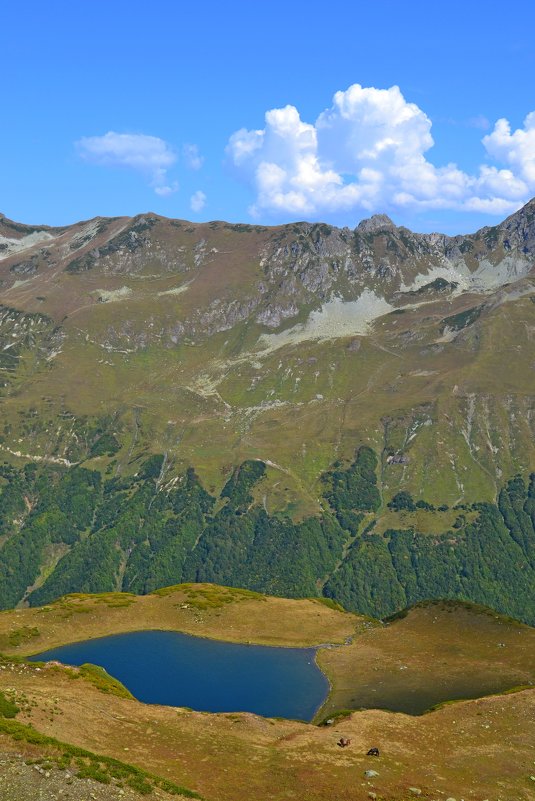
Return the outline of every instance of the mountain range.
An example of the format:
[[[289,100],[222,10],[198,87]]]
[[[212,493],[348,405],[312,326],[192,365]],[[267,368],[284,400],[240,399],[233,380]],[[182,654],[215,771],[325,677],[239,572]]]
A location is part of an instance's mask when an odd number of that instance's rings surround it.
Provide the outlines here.
[[[18,224],[0,215],[0,449],[1,467],[0,600],[2,606],[47,602],[66,592],[125,590],[141,592],[185,580],[214,581],[290,596],[325,594],[358,611],[382,616],[426,597],[464,597],[533,621],[535,574],[535,481],[528,478],[535,465],[535,203],[534,199],[502,223],[469,235],[415,234],[379,214],[351,229],[302,222],[274,227],[213,222],[198,224],[146,214],[131,218],[99,218],[60,228]]]

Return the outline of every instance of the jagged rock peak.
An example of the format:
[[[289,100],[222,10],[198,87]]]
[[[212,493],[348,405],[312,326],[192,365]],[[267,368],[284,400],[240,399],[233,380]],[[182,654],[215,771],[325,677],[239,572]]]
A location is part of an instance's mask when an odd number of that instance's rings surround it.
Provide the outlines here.
[[[523,206],[495,227],[504,229],[508,229],[526,224],[534,225],[535,217],[535,196]],[[482,230],[489,230],[488,226]]]
[[[390,230],[395,230],[397,226],[393,222],[386,214],[376,214],[369,218],[362,220],[357,226],[356,230],[361,233],[375,233],[381,230],[389,229]]]

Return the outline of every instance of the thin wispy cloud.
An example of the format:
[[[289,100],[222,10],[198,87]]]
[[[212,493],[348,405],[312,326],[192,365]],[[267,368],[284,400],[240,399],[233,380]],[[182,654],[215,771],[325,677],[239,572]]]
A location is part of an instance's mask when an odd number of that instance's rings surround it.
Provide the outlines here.
[[[190,206],[191,210],[197,213],[201,211],[205,207],[206,203],[206,196],[204,192],[198,189],[190,198]]]
[[[480,114],[475,116],[471,117],[467,120],[467,125],[470,127],[482,130],[488,130],[492,127],[491,123],[486,116]]]
[[[200,155],[199,149],[197,145],[187,143],[183,145],[182,151],[184,160],[187,167],[193,170],[199,170],[202,166],[204,161],[204,157]]]
[[[142,134],[119,133],[110,131],[101,136],[83,137],[76,143],[77,151],[82,159],[93,164],[110,167],[119,167],[132,169],[140,173],[159,196],[166,196],[172,194],[178,189],[178,182],[168,180],[168,171],[177,162],[177,156],[169,144],[159,137]]]
[[[355,209],[369,212],[408,208],[476,211],[500,215],[514,211],[535,193],[535,112],[526,117],[523,127],[512,132],[508,120],[500,119],[482,140],[485,160],[473,174],[463,171],[454,162],[438,167],[426,155],[434,143],[431,133],[431,120],[416,104],[407,102],[399,88],[379,89],[356,84],[334,95],[332,106],[321,113],[313,124],[303,121],[297,108],[291,105],[265,113],[265,127],[257,130],[240,129],[228,140],[227,153],[239,176],[249,184],[256,197],[250,210],[253,216],[262,214],[312,216]],[[480,128],[485,128],[482,118],[475,118]]]

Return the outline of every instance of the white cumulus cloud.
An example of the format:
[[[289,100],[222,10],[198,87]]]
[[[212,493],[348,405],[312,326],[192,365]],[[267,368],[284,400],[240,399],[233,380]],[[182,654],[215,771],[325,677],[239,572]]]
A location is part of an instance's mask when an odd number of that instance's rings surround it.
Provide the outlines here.
[[[161,138],[143,134],[116,133],[112,130],[101,136],[83,137],[76,144],[79,154],[85,161],[104,166],[131,168],[143,174],[156,193],[162,196],[170,195],[178,189],[177,181],[169,182],[167,174],[169,169],[176,163],[177,157],[170,145]]]
[[[535,111],[527,115],[524,122],[524,127],[511,132],[510,123],[505,119],[499,119],[496,123],[492,133],[484,137],[483,143],[490,156],[500,162],[507,164],[514,175],[520,180],[524,181],[528,187],[533,187],[535,183]]]
[[[200,190],[198,190],[191,196],[190,201],[190,207],[193,211],[198,213],[205,207],[206,203],[206,196],[204,192]]]
[[[397,85],[387,89],[366,88],[356,84],[334,95],[332,106],[321,113],[313,123],[303,121],[297,109],[292,105],[268,111],[265,116],[265,126],[258,130],[242,129],[231,135],[226,152],[238,173],[255,191],[255,201],[251,209],[253,216],[261,212],[310,216],[352,209],[368,212],[405,207],[451,209],[502,214],[515,210],[535,192],[535,112],[527,116],[523,128],[512,132],[507,120],[499,120],[491,133],[482,139],[487,159],[474,174],[466,173],[453,163],[436,166],[426,155],[434,143],[431,133],[431,120],[416,104],[407,102]]]

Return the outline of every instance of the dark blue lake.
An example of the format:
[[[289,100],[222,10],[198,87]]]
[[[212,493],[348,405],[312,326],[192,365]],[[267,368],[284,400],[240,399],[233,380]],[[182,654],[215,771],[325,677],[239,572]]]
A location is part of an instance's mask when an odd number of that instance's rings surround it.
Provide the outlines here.
[[[287,648],[237,644],[200,638],[175,632],[157,631],[143,631],[110,636],[55,648],[32,657],[33,661],[57,660],[72,665],[90,663],[102,666],[108,673],[122,682],[136,698],[144,702],[189,707],[198,711],[221,712],[249,711],[264,716],[311,720],[330,689],[327,680],[315,663],[315,648]]]

